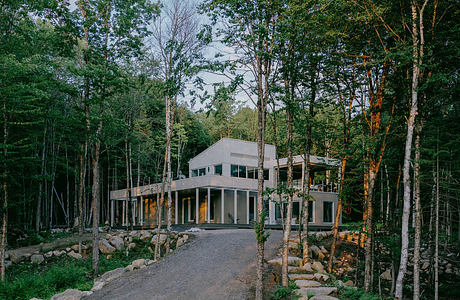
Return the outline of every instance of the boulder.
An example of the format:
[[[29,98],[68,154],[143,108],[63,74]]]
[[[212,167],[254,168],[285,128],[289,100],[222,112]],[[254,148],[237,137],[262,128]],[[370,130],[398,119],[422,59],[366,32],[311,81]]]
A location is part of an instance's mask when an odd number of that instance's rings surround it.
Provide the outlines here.
[[[302,259],[301,258],[289,256],[288,259],[288,265],[293,266],[300,266]],[[268,264],[277,265],[282,265],[282,259],[280,256],[279,258],[273,259],[267,262]]]
[[[319,248],[315,245],[313,245],[309,247],[312,252],[312,254],[316,257],[318,257],[318,255],[321,251],[320,248]]]
[[[151,240],[152,234],[151,232],[144,230],[142,231],[141,232],[140,237],[139,237],[141,241],[145,242],[149,242],[147,241]]]
[[[165,234],[160,234],[160,238],[159,239],[160,245],[163,245],[166,241],[168,236]],[[154,235],[151,240],[151,245],[156,245],[157,239],[157,235]]]
[[[319,282],[311,280],[298,280],[294,283],[300,288],[315,287],[319,287],[322,285]]]
[[[12,263],[19,263],[27,260],[27,259],[32,255],[28,253],[24,253],[13,251],[11,251],[10,255],[10,259]]]
[[[289,280],[293,281],[302,280],[314,280],[315,278],[316,277],[312,274],[288,274]]]
[[[310,298],[308,299],[311,300],[338,300],[340,299],[332,296],[326,295],[317,295]]]
[[[147,261],[146,259],[146,264],[147,266],[152,264],[156,261],[148,259]]]
[[[72,250],[73,251],[68,252],[67,255],[67,256],[77,259],[82,259],[82,255],[78,253],[77,253]]]
[[[325,247],[321,245],[320,248],[321,251],[325,256],[329,254],[327,253],[329,253]]]
[[[309,298],[308,297],[320,295],[329,295],[338,291],[336,287],[313,287],[311,288],[301,288],[296,290],[295,293],[300,296]]]
[[[11,266],[12,264],[12,262],[8,260],[6,260],[4,261],[5,267],[5,269]]]
[[[124,242],[123,239],[117,236],[113,237],[112,238],[110,241],[110,244],[114,246],[117,251],[121,251],[122,250],[124,246]]]
[[[330,277],[328,275],[319,273],[315,273],[314,276],[317,281],[321,281],[325,282],[329,281]]]
[[[128,272],[130,272],[134,270],[134,269],[133,265],[127,265],[129,266],[125,267],[125,270]]]
[[[34,264],[40,264],[45,260],[43,255],[39,254],[33,254],[30,259],[31,263]]]
[[[182,237],[178,238],[178,239],[176,243],[176,248],[178,248],[185,244],[185,239],[184,241],[183,237]]]
[[[134,268],[140,268],[140,267],[145,265],[145,259],[136,259],[138,260],[134,260],[131,264]]]
[[[385,280],[391,281],[392,279],[391,271],[392,270],[388,269],[386,271],[381,274],[380,273],[380,278],[384,279]]]
[[[69,289],[59,294],[54,295],[51,299],[52,300],[79,300],[86,296],[88,296],[92,294],[92,292],[88,291],[82,291],[74,289]]]
[[[116,248],[115,248],[109,244],[109,242],[105,239],[101,239],[99,242],[99,250],[104,254],[111,254],[115,252],[116,250]]]
[[[131,250],[137,247],[137,244],[135,243],[129,243],[128,248],[128,250]]]
[[[46,258],[49,258],[53,256],[53,251],[50,251],[44,254],[45,259]]]
[[[354,287],[354,282],[351,280],[349,280],[345,282],[344,285],[350,287]]]
[[[325,256],[322,251],[319,251],[317,256],[319,260],[324,260],[325,258]]]
[[[54,250],[53,253],[54,256],[58,256],[59,257],[63,255],[64,254],[65,254],[67,253],[63,250],[59,251],[61,250]]]
[[[314,261],[312,264],[312,268],[317,271],[321,273],[324,273],[325,271],[323,265],[318,261]]]

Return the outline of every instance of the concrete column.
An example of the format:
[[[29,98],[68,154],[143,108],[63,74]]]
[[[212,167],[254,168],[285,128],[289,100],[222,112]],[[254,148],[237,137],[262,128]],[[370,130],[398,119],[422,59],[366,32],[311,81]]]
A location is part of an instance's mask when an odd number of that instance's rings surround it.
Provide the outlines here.
[[[126,225],[125,224],[125,216],[126,208],[125,210],[126,205],[126,201],[123,200],[122,209],[123,210],[122,217],[122,226]]]
[[[249,197],[249,190],[247,190],[246,193],[246,223],[249,224],[250,222],[250,215],[249,217],[250,212],[249,208],[250,204]]]
[[[114,225],[114,200],[111,200],[111,218],[110,222],[112,228]]]
[[[221,223],[223,224],[225,223],[224,212],[224,199],[225,193],[224,195],[224,190],[222,187],[221,192]]]
[[[178,212],[178,191],[175,191],[175,224],[177,225],[179,221],[178,220],[179,217]]]
[[[207,222],[210,223],[210,207],[211,203],[210,199],[211,197],[211,192],[209,186],[207,189]]]
[[[185,210],[184,212],[185,206],[183,198],[181,201],[182,209],[182,219],[181,217],[182,221],[182,224],[185,224]]]
[[[144,200],[142,194],[141,197],[140,212],[140,225],[143,225],[144,223]]]
[[[237,224],[237,190],[234,190],[234,224]]]
[[[199,222],[199,188],[196,188],[196,212],[195,221],[197,225]]]

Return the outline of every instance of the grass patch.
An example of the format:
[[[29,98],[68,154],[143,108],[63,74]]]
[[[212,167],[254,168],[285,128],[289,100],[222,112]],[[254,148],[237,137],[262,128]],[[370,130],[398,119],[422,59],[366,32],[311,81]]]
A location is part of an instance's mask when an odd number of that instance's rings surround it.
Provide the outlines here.
[[[376,295],[364,292],[364,290],[355,288],[347,287],[339,287],[339,294],[341,299],[354,300],[377,300],[384,299]]]
[[[294,290],[298,289],[297,285],[293,281],[289,281],[289,283],[288,287],[278,286],[277,287],[275,291],[271,294],[270,298],[273,300],[278,300],[297,299],[301,297],[297,295],[294,292]]]
[[[92,289],[94,276],[92,274],[91,258],[78,260],[66,256],[64,257],[48,259],[44,265],[33,265],[28,263],[10,266],[6,271],[6,279],[5,283],[0,283],[0,299],[16,300],[17,299],[29,299],[35,297],[43,299],[48,299],[55,294],[59,293],[67,289],[72,288],[83,290],[88,290]],[[124,251],[114,253],[109,260],[103,255],[100,256],[99,270],[101,274],[120,267],[125,267],[130,264],[133,260],[140,258],[152,258],[152,256],[145,246],[133,249],[129,253],[128,257]]]

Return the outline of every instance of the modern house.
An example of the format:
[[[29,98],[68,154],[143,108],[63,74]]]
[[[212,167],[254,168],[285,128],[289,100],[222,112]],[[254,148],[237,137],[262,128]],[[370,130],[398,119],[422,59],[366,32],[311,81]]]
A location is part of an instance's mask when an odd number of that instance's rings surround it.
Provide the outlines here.
[[[229,138],[223,138],[199,154],[189,161],[189,176],[171,182],[172,202],[172,224],[251,224],[257,211],[257,171],[258,159],[257,143]],[[338,196],[337,192],[338,161],[330,158],[311,156],[310,160],[311,178],[310,183],[312,199],[310,203],[310,224],[320,226],[332,226],[334,218]],[[156,224],[157,201],[161,188],[161,182],[133,188],[131,192],[132,210],[136,225],[152,226]],[[264,187],[273,188],[277,186],[276,178],[278,173],[281,182],[286,181],[287,165],[287,158],[279,159],[279,170],[276,155],[276,146],[265,144]],[[126,217],[127,189],[111,191],[111,225],[126,225]],[[274,201],[279,201],[280,196],[274,194],[270,197],[265,197],[264,207],[268,213],[267,224],[273,225],[281,224],[281,217],[280,206]],[[301,191],[303,180],[303,169],[304,159],[299,155],[294,157],[294,167],[293,171],[294,187]],[[298,224],[301,205],[301,199],[297,194],[294,198],[293,215],[293,224]],[[163,210],[163,220],[167,214]]]

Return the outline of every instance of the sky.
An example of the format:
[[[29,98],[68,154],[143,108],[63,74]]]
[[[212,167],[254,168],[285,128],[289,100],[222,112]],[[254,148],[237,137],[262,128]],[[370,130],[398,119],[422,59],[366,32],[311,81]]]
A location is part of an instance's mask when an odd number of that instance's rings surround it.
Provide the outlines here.
[[[205,83],[204,87],[208,94],[214,95],[214,91],[213,84],[222,82],[227,83],[230,81],[227,77],[207,72],[201,72],[197,75],[202,78]],[[212,59],[216,53],[225,53],[223,59],[231,59],[234,54],[234,50],[220,43],[214,42],[204,51],[205,58]],[[184,97],[180,97],[179,100],[182,103],[186,103],[193,111],[206,110],[206,103],[201,103],[198,99],[192,107],[192,97],[188,95],[192,89],[195,89],[193,84],[188,83],[185,90]],[[243,91],[241,91],[235,94],[235,100],[242,106],[254,107],[254,105]],[[199,17],[202,24],[210,23],[207,15],[200,15]],[[70,0],[70,9],[73,10],[77,9],[77,0]],[[165,0],[161,1],[166,5],[172,1],[170,0]],[[203,0],[191,0],[198,5]]]

